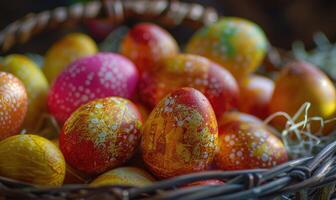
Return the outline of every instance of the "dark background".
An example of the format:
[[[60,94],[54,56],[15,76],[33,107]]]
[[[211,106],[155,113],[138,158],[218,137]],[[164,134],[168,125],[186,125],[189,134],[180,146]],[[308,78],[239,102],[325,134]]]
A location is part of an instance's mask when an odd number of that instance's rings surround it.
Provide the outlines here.
[[[331,41],[336,42],[336,0],[196,0],[198,1],[184,0],[188,2],[197,2],[206,5],[214,6],[222,15],[231,16],[238,16],[247,18],[256,22],[263,28],[272,44],[276,46],[288,49],[291,47],[291,43],[296,40],[303,40],[306,46],[310,47],[314,46],[312,39],[313,33],[320,31],[326,34]],[[56,7],[61,6],[69,5],[76,2],[84,2],[89,0],[0,0],[0,29],[2,29],[11,22],[25,15],[30,12],[37,12]]]

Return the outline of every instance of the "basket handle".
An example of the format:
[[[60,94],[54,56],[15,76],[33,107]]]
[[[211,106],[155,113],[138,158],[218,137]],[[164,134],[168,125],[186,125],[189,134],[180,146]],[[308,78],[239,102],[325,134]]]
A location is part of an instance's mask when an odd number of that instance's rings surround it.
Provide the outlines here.
[[[60,27],[66,24],[78,24],[86,19],[106,18],[114,25],[120,24],[130,19],[143,20],[154,20],[158,23],[165,25],[174,26],[186,23],[192,26],[197,27],[215,22],[219,16],[213,8],[207,7],[194,3],[187,3],[171,0],[102,0],[100,1],[94,1],[84,4],[75,4],[69,7],[59,7],[52,10],[38,13],[31,13],[20,19],[8,25],[5,29],[0,32],[0,52],[3,53],[9,50],[10,48],[19,43],[25,43],[33,36],[51,28],[55,28]]]

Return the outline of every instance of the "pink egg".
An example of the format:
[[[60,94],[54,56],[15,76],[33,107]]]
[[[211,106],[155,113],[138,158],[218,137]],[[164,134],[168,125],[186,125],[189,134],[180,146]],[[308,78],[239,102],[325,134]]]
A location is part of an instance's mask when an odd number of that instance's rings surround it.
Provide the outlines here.
[[[48,97],[48,107],[49,111],[56,119],[61,126],[71,114],[74,111],[81,105],[95,99],[113,96],[117,96],[126,98],[130,98],[134,95],[138,81],[138,72],[134,64],[126,58],[120,55],[112,53],[99,53],[92,56],[81,58],[71,64],[60,74],[51,87]]]

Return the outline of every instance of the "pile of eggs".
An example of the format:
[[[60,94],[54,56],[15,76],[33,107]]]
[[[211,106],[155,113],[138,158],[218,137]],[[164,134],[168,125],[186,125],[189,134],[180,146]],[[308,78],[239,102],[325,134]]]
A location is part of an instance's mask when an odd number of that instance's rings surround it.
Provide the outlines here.
[[[262,120],[273,113],[281,111],[293,115],[304,102],[312,102],[312,114],[328,120],[336,114],[336,95],[334,85],[323,72],[310,64],[300,61],[293,61],[284,66],[275,81],[254,73],[262,62],[267,51],[268,43],[264,33],[255,23],[239,18],[224,18],[213,24],[202,28],[194,34],[186,46],[185,52],[181,52],[176,41],[167,31],[156,25],[148,23],[136,24],[122,39],[119,52],[99,52],[96,43],[87,35],[80,33],[69,34],[55,43],[46,53],[42,69],[25,55],[7,55],[0,63],[0,176],[44,186],[58,186],[71,183],[89,183],[92,187],[113,184],[141,187],[151,184],[157,180],[208,170],[239,170],[259,168],[269,168],[288,161],[288,156],[283,143]],[[45,138],[39,134],[38,125],[46,114],[51,115],[61,129],[56,138]],[[222,184],[224,180],[207,180],[187,185]],[[286,121],[274,120],[271,125],[282,130]]]

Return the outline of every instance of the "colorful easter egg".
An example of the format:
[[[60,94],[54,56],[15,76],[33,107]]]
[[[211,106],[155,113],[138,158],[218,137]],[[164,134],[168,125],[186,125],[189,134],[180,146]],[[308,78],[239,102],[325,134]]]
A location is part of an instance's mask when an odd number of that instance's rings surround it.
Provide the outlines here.
[[[98,99],[83,105],[76,110],[66,122],[60,135],[60,147],[68,164],[75,169],[88,174],[98,174],[123,164],[134,154],[140,141],[142,124],[141,116],[135,105],[128,100],[117,97],[107,97],[109,98]]]
[[[129,58],[135,63],[141,73],[142,72],[154,68],[157,62],[164,58],[169,57],[178,53],[178,47],[177,43],[173,37],[166,31],[160,27],[154,24],[146,23],[141,23],[133,27],[124,38],[121,44],[120,51],[121,53]]]
[[[49,87],[48,82],[44,75],[37,65],[31,60],[27,57],[23,55],[14,54],[12,55],[6,56],[1,65],[0,70],[8,72],[16,76],[24,85],[26,89],[28,97],[28,110],[22,127],[29,130],[35,130],[36,126],[38,123],[42,114],[42,113],[46,111],[46,100]]]
[[[95,54],[98,50],[96,44],[89,36],[82,33],[71,33],[62,38],[53,44],[51,48],[47,52],[45,57],[43,71],[46,77],[51,84],[63,70],[71,63],[77,59],[83,57]]]
[[[92,181],[90,185],[93,186],[117,185],[123,185],[141,187],[146,186],[152,184],[155,180],[150,174],[143,170],[139,168],[131,167],[121,167],[109,171],[99,176],[94,180]]]
[[[150,170],[157,176],[161,178],[166,178],[204,170],[208,168],[214,157],[217,147],[217,137],[218,137],[216,117],[209,102],[202,93],[192,88],[181,88],[169,94],[163,99],[158,104],[151,113],[144,126],[141,146],[143,159]]]
[[[134,94],[137,86],[138,78],[138,73],[136,68],[133,63],[123,56],[111,53],[100,53],[95,55],[79,59],[73,63],[65,70],[62,73],[55,81],[50,90],[48,97],[48,107],[49,111],[56,119],[61,124],[63,124],[73,111],[81,105],[95,99],[113,96],[118,96],[126,98],[131,98]]]
[[[26,91],[24,86],[21,81],[12,75],[8,73],[4,72],[0,72],[0,140],[10,136],[18,133],[25,117],[27,111],[28,103],[28,99]]]
[[[319,116],[325,119],[332,117],[336,110],[336,96],[335,87],[328,77],[316,67],[308,63],[301,61],[295,61],[287,64],[281,71],[275,82],[275,87],[270,104],[270,109],[271,113],[282,111],[287,113],[292,117],[305,102],[311,102],[311,107],[309,111],[309,116]],[[283,128],[286,122],[285,118],[275,118],[272,122],[275,127],[279,128]],[[321,125],[315,124],[317,125],[312,127],[313,132],[317,131]],[[301,116],[302,121],[304,116]]]
[[[220,64],[231,72],[238,81],[250,73],[256,70],[266,54],[268,43],[264,33],[259,26],[252,22],[244,19],[233,17],[225,17],[217,22],[208,26],[202,28],[193,35],[186,48],[186,52],[204,56]]]
[[[239,88],[236,81],[228,71],[218,65],[203,57],[189,54],[179,54],[166,59],[161,62],[159,67],[155,70],[142,74],[139,91],[142,101],[147,103],[149,106],[153,107],[167,94],[181,87],[192,87],[202,92],[209,100],[216,114],[219,115],[238,106],[239,94]]]
[[[240,91],[239,110],[242,112],[248,113],[256,116],[262,119],[266,118],[270,114],[269,107],[273,92],[274,88],[274,83],[271,79],[261,76],[256,75],[252,75],[247,78],[244,82],[240,83]]]
[[[241,114],[244,116],[239,117],[237,113],[232,114],[228,113],[218,119],[219,137],[219,150],[215,158],[215,163],[218,168],[224,170],[238,170],[260,168],[269,168],[288,161],[288,159],[286,150],[281,140],[271,133],[269,129],[259,120],[250,115],[250,117],[246,114]]]
[[[43,186],[61,186],[63,182],[65,174],[65,163],[63,155],[55,145],[50,141],[38,135],[27,134],[8,137],[0,142],[0,176],[2,176],[38,185]]]

